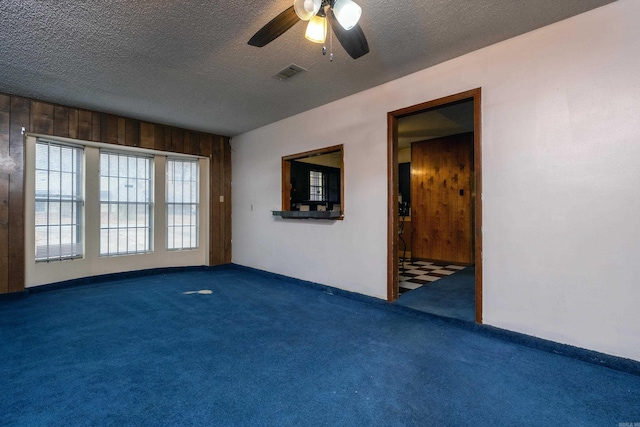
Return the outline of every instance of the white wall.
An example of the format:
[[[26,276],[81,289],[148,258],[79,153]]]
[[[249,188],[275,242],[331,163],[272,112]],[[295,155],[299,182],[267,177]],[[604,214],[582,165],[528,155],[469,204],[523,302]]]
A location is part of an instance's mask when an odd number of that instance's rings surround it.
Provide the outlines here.
[[[382,298],[386,297],[387,112],[479,87],[482,91],[482,125],[484,297],[484,323],[640,361],[640,38],[640,1],[622,0],[607,6],[475,52],[319,108],[233,138],[233,262]],[[280,156],[344,143],[345,183],[345,220],[334,222],[283,220],[272,217],[269,211],[280,209]],[[332,117],[331,123],[318,121],[317,117]]]
[[[26,138],[25,151],[25,284],[26,288],[67,280],[105,274],[164,267],[193,266],[208,265],[209,243],[209,159],[199,159],[200,173],[199,248],[192,250],[170,251],[166,249],[165,175],[166,153],[149,150],[143,150],[148,154],[154,154],[154,172],[153,251],[143,254],[112,256],[99,256],[100,207],[99,198],[99,146],[104,144],[91,143],[63,138],[45,137],[52,141],[60,140],[80,144],[91,144],[85,148],[85,186],[84,241],[84,258],[47,262],[35,262],[35,206],[34,202],[35,186],[35,137],[30,136]],[[118,146],[106,145],[111,150],[127,150]],[[173,157],[182,155],[169,154]]]

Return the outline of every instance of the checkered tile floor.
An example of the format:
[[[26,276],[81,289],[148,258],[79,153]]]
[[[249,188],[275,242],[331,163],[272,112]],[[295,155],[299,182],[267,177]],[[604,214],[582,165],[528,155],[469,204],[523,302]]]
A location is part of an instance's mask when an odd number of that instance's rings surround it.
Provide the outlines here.
[[[443,277],[451,275],[458,271],[462,270],[466,267],[455,265],[451,265],[422,261],[414,261],[406,260],[404,263],[400,262],[399,267],[399,294],[419,288],[425,284],[433,282]]]

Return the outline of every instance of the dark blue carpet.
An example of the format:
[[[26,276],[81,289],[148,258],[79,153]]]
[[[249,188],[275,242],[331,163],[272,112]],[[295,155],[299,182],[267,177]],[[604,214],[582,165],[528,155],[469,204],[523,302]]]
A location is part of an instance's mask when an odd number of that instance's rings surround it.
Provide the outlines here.
[[[438,425],[471,426],[614,426],[626,422],[640,422],[640,377],[492,338],[433,318],[411,315],[234,267],[215,270],[188,271],[131,278],[34,294],[24,299],[0,301],[0,424],[13,426],[34,425],[80,426],[85,425],[155,425],[182,426],[191,425],[427,426]],[[185,291],[212,290],[210,295]]]
[[[444,277],[434,282],[425,284],[419,288],[402,294],[395,303],[399,305],[412,308],[421,311],[437,315],[473,322],[475,321],[475,267],[466,267],[465,269],[457,272],[450,276]]]

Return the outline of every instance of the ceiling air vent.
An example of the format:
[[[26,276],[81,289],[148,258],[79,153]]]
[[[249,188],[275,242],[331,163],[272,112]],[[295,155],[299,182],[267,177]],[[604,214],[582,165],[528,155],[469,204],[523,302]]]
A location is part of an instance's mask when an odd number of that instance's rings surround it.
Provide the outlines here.
[[[287,80],[302,72],[306,71],[305,69],[299,66],[294,64],[290,64],[290,65],[281,70],[277,73],[272,76],[274,78],[280,80]]]

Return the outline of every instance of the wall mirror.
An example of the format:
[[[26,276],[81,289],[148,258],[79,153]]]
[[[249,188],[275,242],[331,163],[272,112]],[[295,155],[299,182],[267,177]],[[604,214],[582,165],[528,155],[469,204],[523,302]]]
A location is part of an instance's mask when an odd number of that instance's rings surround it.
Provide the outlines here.
[[[344,197],[343,184],[344,180],[343,145],[338,145],[282,157],[282,211],[274,211],[273,215],[290,218],[343,219],[344,210]]]

